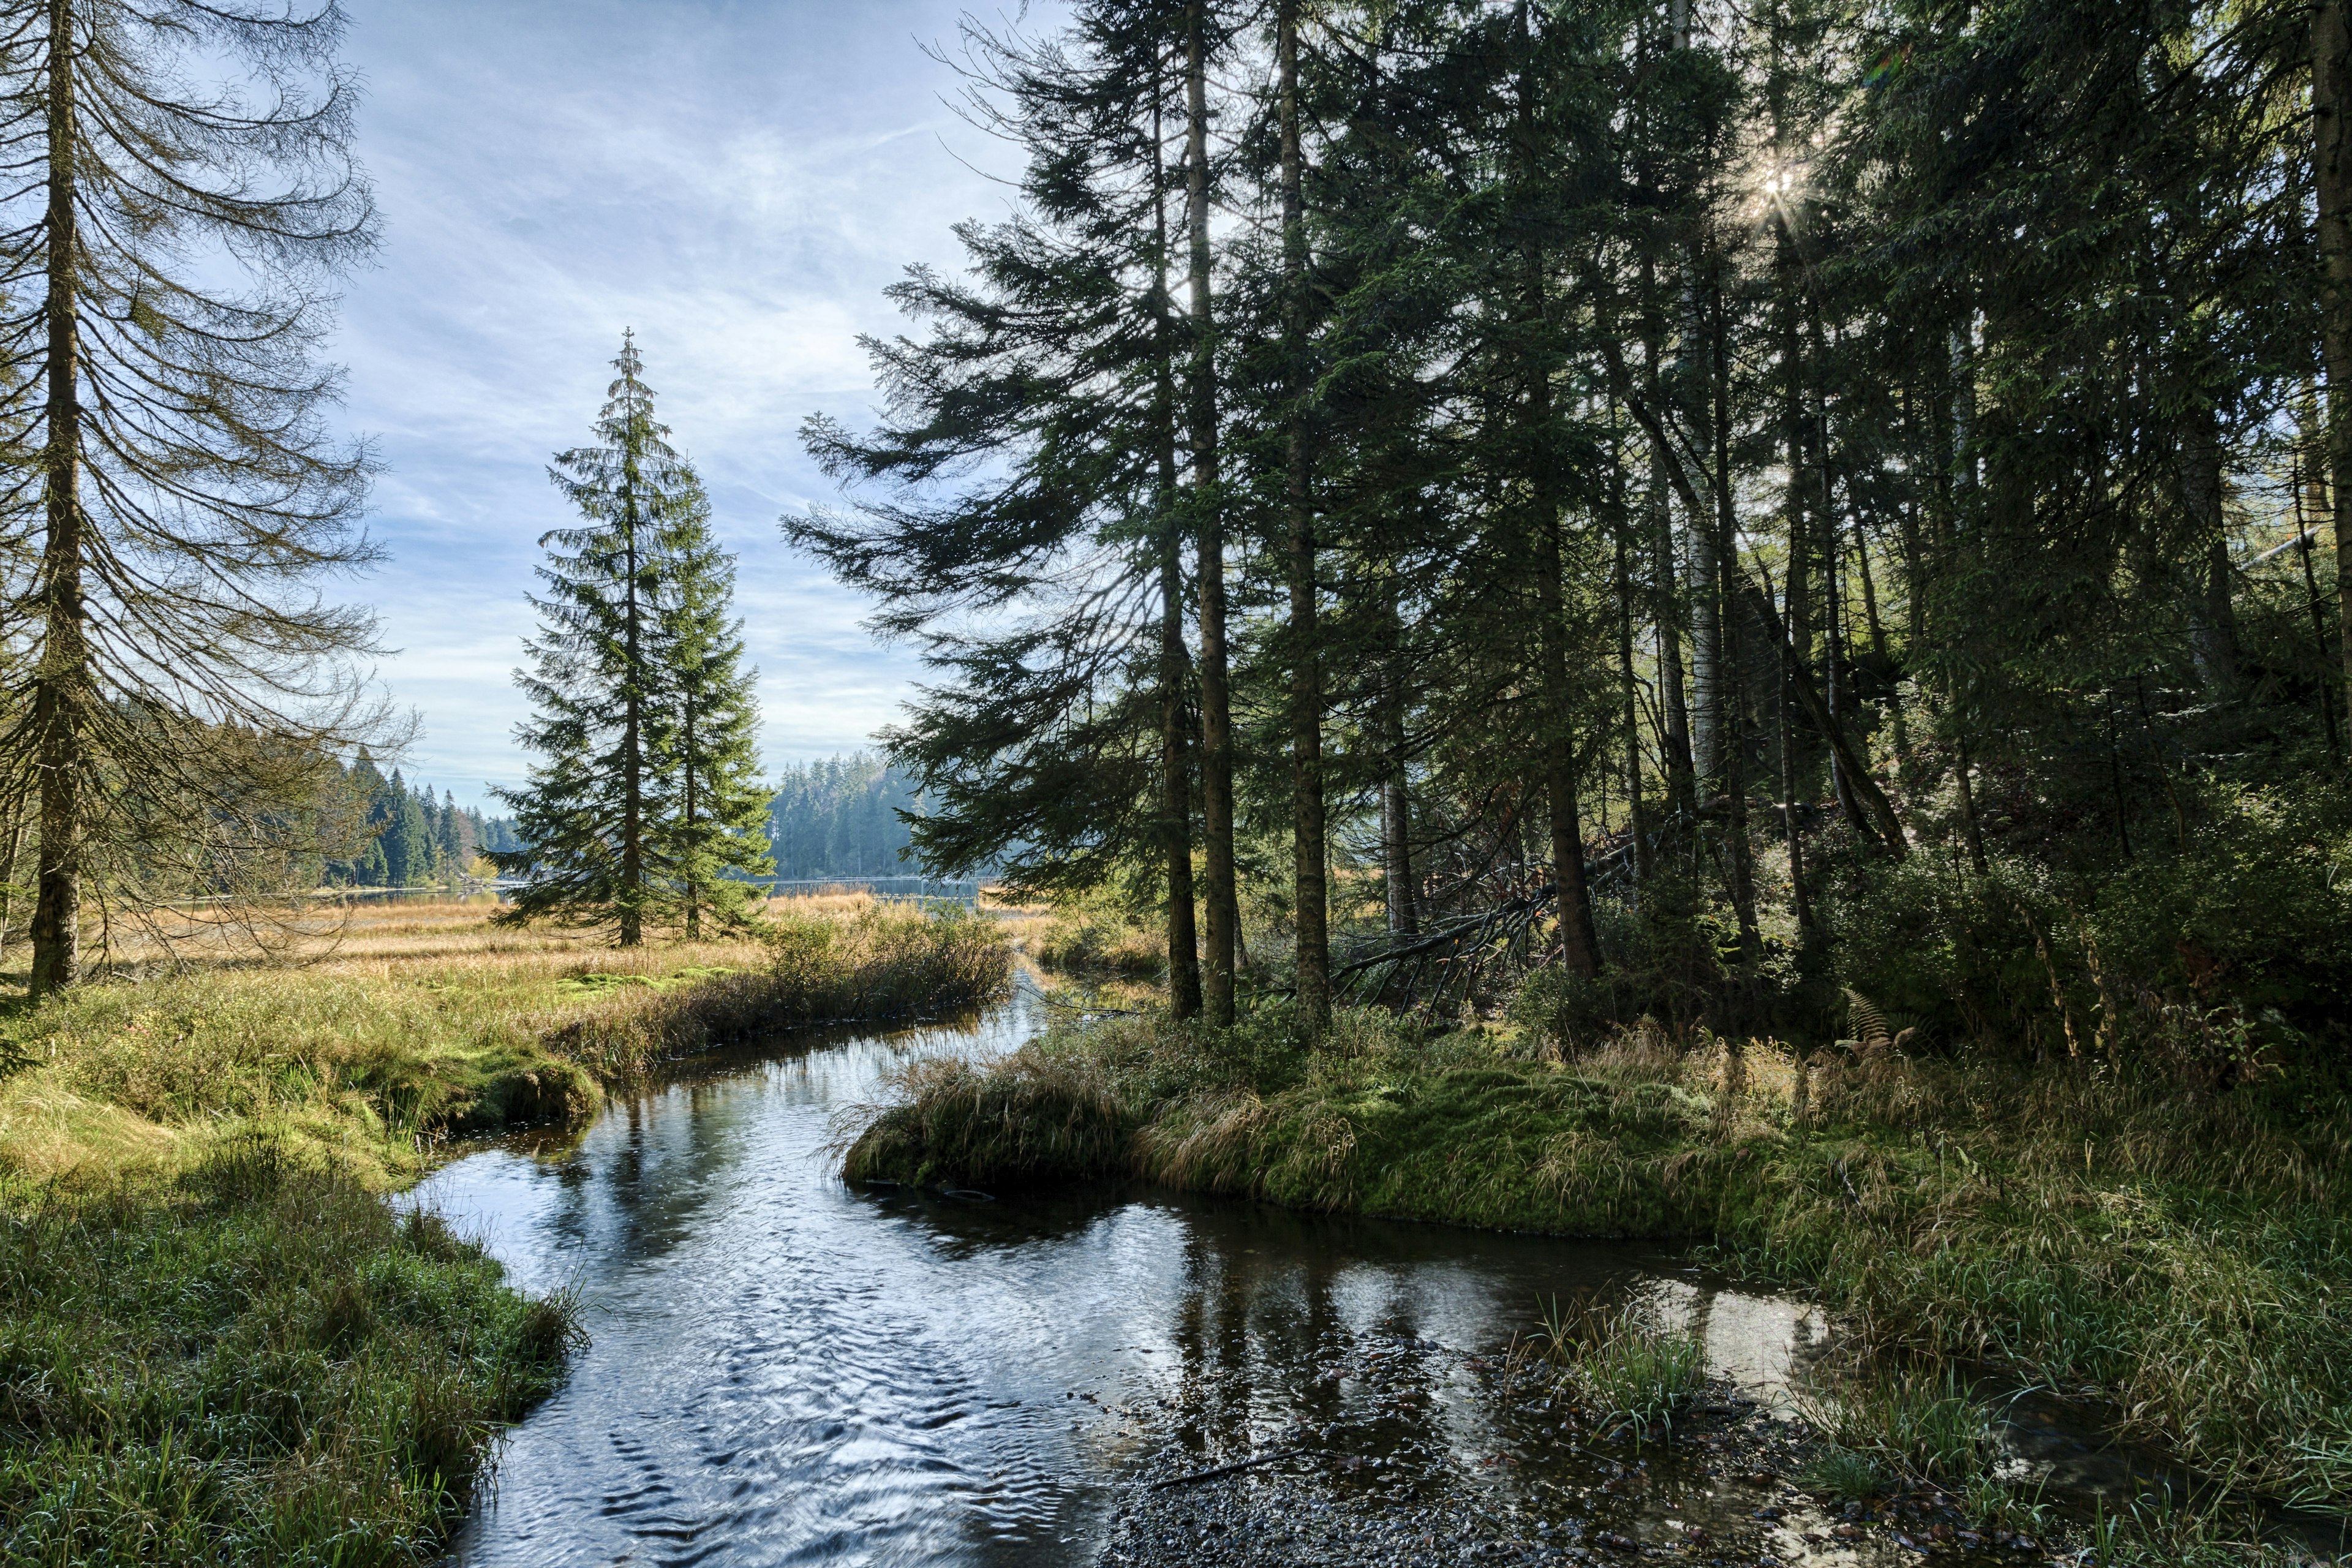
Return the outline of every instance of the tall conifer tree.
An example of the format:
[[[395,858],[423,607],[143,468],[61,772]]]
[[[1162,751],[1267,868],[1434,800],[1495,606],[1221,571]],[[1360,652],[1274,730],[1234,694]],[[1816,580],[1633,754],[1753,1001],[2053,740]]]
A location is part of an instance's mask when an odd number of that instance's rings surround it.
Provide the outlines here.
[[[541,535],[550,561],[539,570],[548,592],[530,600],[542,620],[540,635],[525,645],[533,668],[515,677],[537,711],[516,733],[540,757],[522,789],[497,792],[516,812],[517,831],[528,847],[497,856],[501,868],[529,878],[499,918],[518,922],[543,917],[611,928],[619,945],[635,946],[670,906],[668,844],[654,828],[668,630],[662,600],[665,536],[698,491],[658,419],[632,334],[625,334],[593,444],[559,454],[550,476],[583,517],[582,524]]]
[[[326,425],[339,376],[314,358],[332,310],[331,278],[370,250],[376,230],[369,187],[348,151],[356,81],[335,57],[345,18],[331,0],[306,6],[266,0],[42,0],[9,5],[0,55],[0,114],[13,158],[0,237],[10,283],[0,317],[7,392],[0,400],[0,450],[38,455],[0,480],[0,505],[32,521],[33,580],[10,585],[8,640],[30,652],[0,738],[5,799],[28,786],[37,795],[39,831],[31,988],[37,994],[77,983],[85,884],[121,903],[152,881],[174,896],[320,814],[286,806],[335,787],[330,758],[381,725],[354,660],[373,648],[373,617],[319,599],[319,577],[366,564],[376,552],[360,528],[371,460]]]
[[[660,734],[661,783],[654,834],[657,859],[673,885],[687,936],[699,935],[706,915],[730,926],[741,923],[760,889],[743,879],[773,871],[765,833],[770,794],[758,774],[756,671],[744,667],[741,622],[733,616],[734,558],[719,547],[710,529],[709,502],[691,468],[686,468],[661,541],[664,608]]]

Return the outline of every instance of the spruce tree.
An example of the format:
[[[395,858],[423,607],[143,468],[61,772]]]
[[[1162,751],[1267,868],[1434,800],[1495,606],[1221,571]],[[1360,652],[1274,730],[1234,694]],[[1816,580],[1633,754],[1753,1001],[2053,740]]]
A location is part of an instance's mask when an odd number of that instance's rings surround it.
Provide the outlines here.
[[[673,884],[688,937],[699,935],[706,912],[725,925],[740,925],[761,889],[744,879],[773,871],[765,833],[770,795],[758,774],[756,671],[744,667],[740,621],[733,616],[734,557],[719,548],[710,530],[709,504],[698,479],[686,468],[660,543],[665,581],[660,752],[662,779],[654,835],[656,858]]]
[[[592,444],[558,454],[550,477],[583,519],[579,526],[550,531],[540,539],[550,558],[538,571],[547,593],[530,599],[542,622],[539,636],[525,644],[533,667],[515,677],[537,711],[516,734],[539,757],[523,788],[496,792],[516,812],[515,829],[527,847],[497,855],[501,868],[527,879],[499,918],[514,924],[541,918],[611,929],[619,946],[635,946],[674,905],[668,843],[653,818],[662,787],[660,747],[668,637],[663,596],[665,536],[697,494],[691,473],[657,419],[633,334],[626,334]]]
[[[1171,995],[1181,1015],[1202,1000],[1193,923],[1192,787],[1197,692],[1223,744],[1223,647],[1196,668],[1183,640],[1188,600],[1221,626],[1222,581],[1205,603],[1187,590],[1181,548],[1188,539],[1216,563],[1213,401],[1204,414],[1185,395],[1183,368],[1210,339],[1178,310],[1169,281],[1186,216],[1185,180],[1204,204],[1208,176],[1179,175],[1190,118],[1180,58],[1189,37],[1213,54],[1226,36],[1217,18],[1131,0],[1092,0],[1076,10],[1067,39],[1038,44],[974,33],[977,113],[1026,153],[1023,212],[1004,225],[961,226],[971,275],[954,279],[919,269],[892,292],[928,335],[868,343],[887,403],[878,429],[860,435],[826,417],[810,421],[803,438],[830,473],[861,491],[855,514],[786,518],[786,534],[881,603],[883,629],[924,639],[929,661],[946,673],[889,739],[892,760],[913,773],[930,806],[915,836],[925,864],[951,872],[994,865],[1024,887],[1059,891],[1149,877],[1166,891]],[[1230,826],[1207,844],[1213,966],[1219,888],[1232,891]],[[1191,439],[1194,487],[1180,484],[1179,438]],[[1203,803],[1213,828],[1230,802],[1213,787]]]
[[[320,578],[367,563],[377,552],[360,527],[372,460],[328,427],[339,374],[314,358],[333,310],[333,276],[369,252],[376,231],[369,184],[349,153],[356,79],[335,57],[345,18],[331,0],[46,0],[10,5],[0,58],[0,113],[13,160],[1,230],[9,285],[0,313],[7,395],[0,403],[0,450],[36,457],[10,467],[1,494],[36,564],[11,555],[8,642],[28,657],[0,727],[1,799],[37,794],[39,830],[30,988],[37,995],[78,982],[85,886],[116,910],[184,892],[192,877],[232,889],[257,847],[291,844],[320,814],[299,807],[333,785],[331,760],[380,725],[359,661],[373,647],[373,617],[319,597]]]

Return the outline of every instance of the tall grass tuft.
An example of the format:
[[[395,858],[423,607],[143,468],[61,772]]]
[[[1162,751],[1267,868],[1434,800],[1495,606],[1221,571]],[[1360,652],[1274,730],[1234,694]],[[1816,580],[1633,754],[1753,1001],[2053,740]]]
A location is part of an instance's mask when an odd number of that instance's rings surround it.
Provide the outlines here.
[[[1564,1318],[1556,1301],[1548,1308],[1540,1345],[1557,1367],[1559,1389],[1571,1395],[1598,1424],[1629,1428],[1637,1438],[1671,1434],[1675,1423],[1706,1386],[1703,1348],[1690,1331],[1664,1328],[1632,1302]]]
[[[1807,1419],[1843,1449],[1874,1457],[1909,1476],[1962,1489],[1991,1471],[2000,1453],[1992,1411],[1974,1397],[1949,1369],[1939,1375],[1881,1369],[1845,1375],[1803,1397],[1800,1405]]]
[[[1003,1187],[1097,1177],[1118,1168],[1130,1128],[1123,1108],[1102,1071],[1087,1063],[1025,1049],[994,1063],[980,1064],[957,1057],[923,1057],[902,1065],[891,1079],[898,1101],[880,1111],[853,1110],[851,1120],[866,1124],[847,1145],[842,1173],[851,1181],[887,1179],[921,1184],[936,1180]]]

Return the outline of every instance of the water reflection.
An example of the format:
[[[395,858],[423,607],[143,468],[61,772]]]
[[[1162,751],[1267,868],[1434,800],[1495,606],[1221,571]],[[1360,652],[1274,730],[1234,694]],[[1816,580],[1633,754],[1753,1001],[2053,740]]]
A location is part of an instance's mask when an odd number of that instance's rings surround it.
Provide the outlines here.
[[[1641,1292],[1699,1321],[1717,1368],[1769,1391],[1811,1338],[1811,1320],[1794,1304],[1732,1291],[1646,1250],[1324,1216],[1150,1193],[1068,1194],[994,1202],[843,1187],[826,1147],[835,1112],[877,1095],[884,1071],[910,1050],[1003,1048],[1035,1027],[1032,997],[995,1013],[976,1030],[815,1041],[784,1054],[726,1058],[607,1110],[583,1139],[551,1152],[511,1145],[469,1155],[432,1177],[420,1196],[485,1237],[526,1289],[578,1288],[595,1339],[566,1384],[508,1443],[496,1486],[456,1551],[463,1564],[1086,1562],[1102,1536],[1114,1485],[1144,1447],[1175,1436],[1210,1463],[1269,1444],[1309,1440],[1368,1489],[1426,1486],[1436,1471],[1515,1508],[1559,1480],[1539,1460],[1541,1420],[1498,1409],[1480,1372],[1547,1298]]]

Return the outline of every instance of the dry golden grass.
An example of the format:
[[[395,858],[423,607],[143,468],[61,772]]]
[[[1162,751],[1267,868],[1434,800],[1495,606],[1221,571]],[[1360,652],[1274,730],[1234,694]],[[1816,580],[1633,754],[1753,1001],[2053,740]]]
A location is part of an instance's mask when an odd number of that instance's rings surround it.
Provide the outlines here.
[[[491,906],[461,903],[362,906],[268,962],[226,945],[211,959],[149,968],[117,953],[109,975],[67,996],[0,1013],[0,1055],[19,1064],[0,1081],[0,1169],[36,1174],[194,1158],[226,1136],[260,1129],[332,1152],[375,1181],[396,1181],[418,1168],[420,1138],[520,1123],[575,1120],[598,1104],[604,1084],[635,1079],[659,1062],[768,1025],[813,1018],[887,1016],[972,1003],[1003,981],[1003,946],[987,921],[928,918],[915,908],[840,894],[774,901],[761,933],[616,950],[593,932],[493,927]]]

